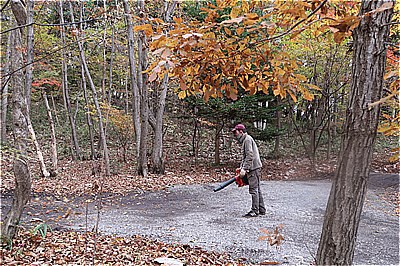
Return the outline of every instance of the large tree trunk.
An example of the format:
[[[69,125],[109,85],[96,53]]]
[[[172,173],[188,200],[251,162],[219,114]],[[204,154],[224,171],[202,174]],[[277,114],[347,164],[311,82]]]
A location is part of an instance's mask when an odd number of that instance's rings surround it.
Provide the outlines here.
[[[365,195],[369,170],[376,134],[380,107],[377,105],[370,108],[369,104],[378,101],[382,96],[383,81],[386,59],[386,44],[389,34],[389,26],[383,26],[390,22],[394,8],[385,11],[373,13],[368,16],[363,17],[360,24],[353,32],[354,42],[354,51],[353,55],[351,88],[340,152],[337,171],[332,186],[325,215],[323,229],[320,240],[316,261],[318,265],[352,265],[357,233]],[[363,1],[361,5],[361,15],[378,8],[385,3],[393,3],[393,1]]]
[[[135,129],[136,145],[136,155],[139,156],[140,148],[141,125],[140,124],[140,109],[141,111],[140,102],[140,98],[136,75],[137,75],[135,55],[135,50],[134,43],[135,45],[132,17],[129,2],[128,0],[123,0],[124,9],[126,26],[127,26],[128,48],[130,68],[130,81],[133,99],[133,120]]]
[[[20,31],[13,31],[11,39],[11,72],[16,71],[11,79],[11,86],[13,90],[12,100],[13,114],[14,150],[15,150],[14,173],[16,186],[15,186],[13,203],[2,224],[1,231],[1,236],[7,239],[12,239],[16,232],[24,208],[30,198],[31,188],[31,180],[30,171],[28,166],[27,153],[27,142],[28,132],[27,123],[28,109],[26,106],[27,102],[27,98],[24,81],[24,75],[21,68],[23,63],[21,36]]]

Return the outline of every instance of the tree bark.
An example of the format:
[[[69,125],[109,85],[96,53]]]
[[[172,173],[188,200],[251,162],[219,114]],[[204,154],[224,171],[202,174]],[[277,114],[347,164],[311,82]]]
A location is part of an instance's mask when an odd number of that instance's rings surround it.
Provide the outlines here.
[[[85,74],[84,68],[81,64],[81,85],[83,89],[84,97],[86,108],[86,122],[88,127],[90,142],[91,155],[90,157],[92,160],[97,159],[95,147],[94,142],[94,131],[92,119],[90,110],[90,106],[88,96],[86,79]]]
[[[107,37],[106,39],[107,33],[107,27],[104,27],[103,34],[103,56],[102,80],[101,93],[101,97],[102,101],[106,102],[106,95],[105,91],[106,81],[106,76],[107,68],[106,64],[107,60],[106,56],[107,52]],[[107,22],[107,8],[106,1],[103,1],[103,12],[104,10],[103,16],[104,22]]]
[[[154,132],[155,136],[153,145],[152,160],[152,173],[157,174],[164,174],[165,168],[164,160],[163,155],[163,117],[165,109],[167,91],[168,89],[168,77],[167,73],[164,77],[162,85],[162,89],[159,100],[158,108],[156,112],[156,117],[155,128]]]
[[[136,147],[136,155],[139,156],[140,148],[141,125],[140,124],[140,109],[141,111],[140,102],[140,98],[136,75],[137,75],[136,63],[135,54],[135,44],[133,27],[132,16],[130,8],[129,1],[127,0],[123,0],[125,19],[127,28],[128,46],[129,59],[130,67],[130,81],[132,93],[133,113],[133,120],[135,129]]]
[[[163,155],[163,118],[165,109],[166,99],[168,88],[168,84],[169,80],[168,78],[168,74],[165,74],[163,79],[161,85],[162,90],[158,98],[158,102],[157,106],[155,123],[154,132],[155,137],[154,138],[153,148],[152,155],[152,173],[157,174],[164,174],[165,168],[164,160]],[[164,1],[164,6],[161,14],[165,22],[170,22],[171,18],[176,6],[176,1]]]
[[[74,160],[78,159],[79,161],[81,158],[81,152],[77,136],[75,122],[72,111],[69,94],[68,81],[68,69],[67,58],[65,30],[65,26],[62,26],[61,33],[61,38],[63,43],[62,56],[63,56],[62,63],[62,82],[63,96],[65,109],[67,113],[68,119],[71,129],[71,146],[72,156]],[[64,24],[63,0],[60,0],[60,24]]]
[[[11,2],[11,8],[18,25],[19,26],[26,25],[27,23],[27,11],[24,5],[24,2],[20,0],[14,0],[12,1]],[[24,38],[22,37],[24,34],[24,28],[20,28],[21,38]]]
[[[23,63],[21,36],[20,31],[13,31],[11,34],[11,72],[15,72],[14,73],[11,79],[11,86],[13,90],[12,101],[13,113],[12,111],[13,121],[13,126],[15,153],[14,166],[13,166],[15,181],[14,199],[10,210],[6,215],[1,227],[1,236],[9,240],[13,238],[17,230],[20,219],[25,206],[30,199],[31,189],[31,174],[28,166],[27,153],[27,143],[28,131],[27,124],[28,108],[26,108],[27,101],[24,80],[24,74],[21,68]]]
[[[42,95],[45,105],[50,126],[51,132],[51,155],[52,167],[51,176],[56,176],[57,174],[58,164],[57,147],[56,134],[54,122],[50,106],[48,100],[46,91],[43,88],[42,93]]]
[[[105,166],[105,172],[106,176],[110,176],[110,163],[108,150],[103,123],[103,117],[102,113],[98,99],[97,92],[87,64],[84,51],[82,45],[81,41],[79,40],[79,36],[76,36],[76,41],[79,49],[81,62],[83,68],[92,90],[92,95],[93,99],[96,109],[99,121],[99,127],[100,141],[102,145],[103,149],[103,153]],[[73,9],[72,4],[70,1],[69,4],[71,17],[71,21],[74,22]]]
[[[90,110],[90,105],[88,96],[87,85],[85,74],[85,71],[83,66],[81,63],[81,87],[83,91],[85,103],[86,115],[86,121],[88,128],[89,135],[90,141],[90,151],[91,149],[90,159],[93,160],[97,159],[97,157],[94,142],[94,131],[92,118]],[[80,20],[83,21],[83,7],[81,4],[80,13]],[[83,33],[83,26],[84,25],[80,24],[80,29]]]
[[[142,72],[147,69],[148,63],[148,45],[146,36],[143,31],[139,31],[138,34],[138,85],[141,96],[140,100],[141,100],[140,106],[141,108],[140,116],[141,120],[141,125],[140,146],[138,160],[137,171],[139,175],[146,177],[148,174],[148,158],[147,154],[148,148],[148,140],[147,142],[149,123],[149,102],[147,80],[147,73]],[[141,13],[145,12],[144,7],[144,0],[138,0],[138,12]]]
[[[280,150],[280,143],[281,137],[280,133],[281,127],[281,120],[282,116],[281,107],[282,102],[280,97],[277,97],[276,106],[276,127],[278,131],[278,133],[275,139],[273,154],[274,158],[279,158],[281,153]]]
[[[391,20],[393,8],[379,12],[375,12],[363,17],[359,25],[353,32],[354,48],[352,63],[352,76],[351,87],[339,157],[338,166],[332,186],[325,215],[324,222],[316,259],[317,265],[352,265],[358,228],[363,204],[365,198],[367,181],[369,174],[369,169],[375,141],[380,110],[380,106],[369,107],[369,104],[377,101],[382,97],[383,83],[386,59],[386,44],[389,34],[389,28],[388,24]],[[363,1],[361,5],[361,15],[376,9],[386,3],[394,3],[394,1],[382,1]]]
[[[221,163],[220,154],[220,149],[221,137],[221,133],[223,129],[224,125],[224,123],[222,123],[218,128],[217,126],[216,130],[214,142],[214,148],[215,152],[214,157],[214,162],[217,166],[218,165]]]
[[[1,93],[1,114],[0,118],[1,136],[0,144],[3,145],[7,142],[7,132],[6,128],[7,122],[8,97],[8,81],[3,88],[2,92]],[[9,34],[7,42],[6,55],[4,67],[4,74],[7,75],[10,73],[10,64],[11,44],[11,34]]]
[[[32,125],[29,113],[30,113],[30,105],[31,101],[30,98],[32,87],[33,57],[33,51],[34,45],[33,41],[34,37],[33,26],[33,6],[34,4],[32,0],[27,1],[27,23],[31,25],[27,27],[27,32],[26,36],[27,38],[26,57],[25,80],[25,85],[26,105],[24,106],[27,110],[27,115],[26,117],[28,129],[37,154],[41,171],[44,177],[49,177],[50,175],[46,167],[40,145],[37,139],[36,134]]]

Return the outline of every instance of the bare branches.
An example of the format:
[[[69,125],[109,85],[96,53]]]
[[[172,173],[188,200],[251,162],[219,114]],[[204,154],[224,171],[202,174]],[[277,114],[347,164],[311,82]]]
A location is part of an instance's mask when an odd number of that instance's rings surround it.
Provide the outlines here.
[[[253,44],[253,45],[261,42],[269,41],[280,38],[288,34],[299,25],[307,20],[311,17],[319,10],[323,7],[328,0],[325,0],[314,10],[305,18],[299,21],[290,27],[289,29],[282,33],[278,35],[260,40],[254,43]]]
[[[98,18],[96,19],[92,19],[81,21],[58,24],[47,24],[31,23],[22,25],[12,28],[8,29],[4,31],[0,32],[0,35],[4,34],[11,31],[22,28],[31,26],[32,25],[47,27],[63,26],[70,25],[79,24],[96,21],[100,20],[102,19]]]
[[[1,7],[0,12],[4,12],[3,11],[7,6],[9,4],[10,0],[6,0],[8,1]]]

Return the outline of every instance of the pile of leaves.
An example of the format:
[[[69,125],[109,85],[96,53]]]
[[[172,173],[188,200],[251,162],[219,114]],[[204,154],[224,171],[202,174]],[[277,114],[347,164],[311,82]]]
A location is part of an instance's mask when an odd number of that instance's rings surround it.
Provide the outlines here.
[[[159,265],[154,261],[158,258],[173,258],[188,265],[246,265],[244,260],[234,260],[228,255],[224,253],[208,252],[200,248],[187,245],[177,244],[167,244],[140,236],[124,237],[98,235],[91,232],[86,233],[69,231],[49,231],[44,235],[32,231],[20,230],[12,243],[8,243],[8,247],[2,247],[1,252],[1,257],[2,265],[86,265],[90,264],[95,265]]]

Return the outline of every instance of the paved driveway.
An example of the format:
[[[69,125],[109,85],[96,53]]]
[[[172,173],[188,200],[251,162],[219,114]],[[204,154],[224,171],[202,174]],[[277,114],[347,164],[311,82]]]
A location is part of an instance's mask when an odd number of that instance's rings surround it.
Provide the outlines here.
[[[102,233],[124,235],[145,235],[169,242],[179,242],[201,247],[211,250],[230,253],[234,257],[244,257],[254,262],[270,260],[291,264],[308,264],[312,262],[315,255],[322,227],[324,213],[331,185],[329,180],[319,180],[315,181],[263,181],[261,185],[267,209],[267,215],[254,218],[245,218],[241,217],[250,209],[251,203],[247,188],[238,188],[234,184],[217,193],[212,190],[217,184],[184,186],[176,186],[164,191],[139,194],[132,194],[122,198],[104,198],[105,203],[100,214],[99,228]],[[364,206],[360,224],[354,262],[356,264],[399,265],[399,217],[394,215],[394,205],[380,198],[387,186],[399,186],[399,175],[377,175],[371,175],[366,201]],[[271,247],[264,241],[257,241],[263,234],[260,229],[272,230],[282,223],[285,240],[279,248]],[[75,229],[84,229],[86,225],[84,214],[75,217],[70,226]],[[89,212],[89,228],[94,226],[98,212],[92,207]]]

